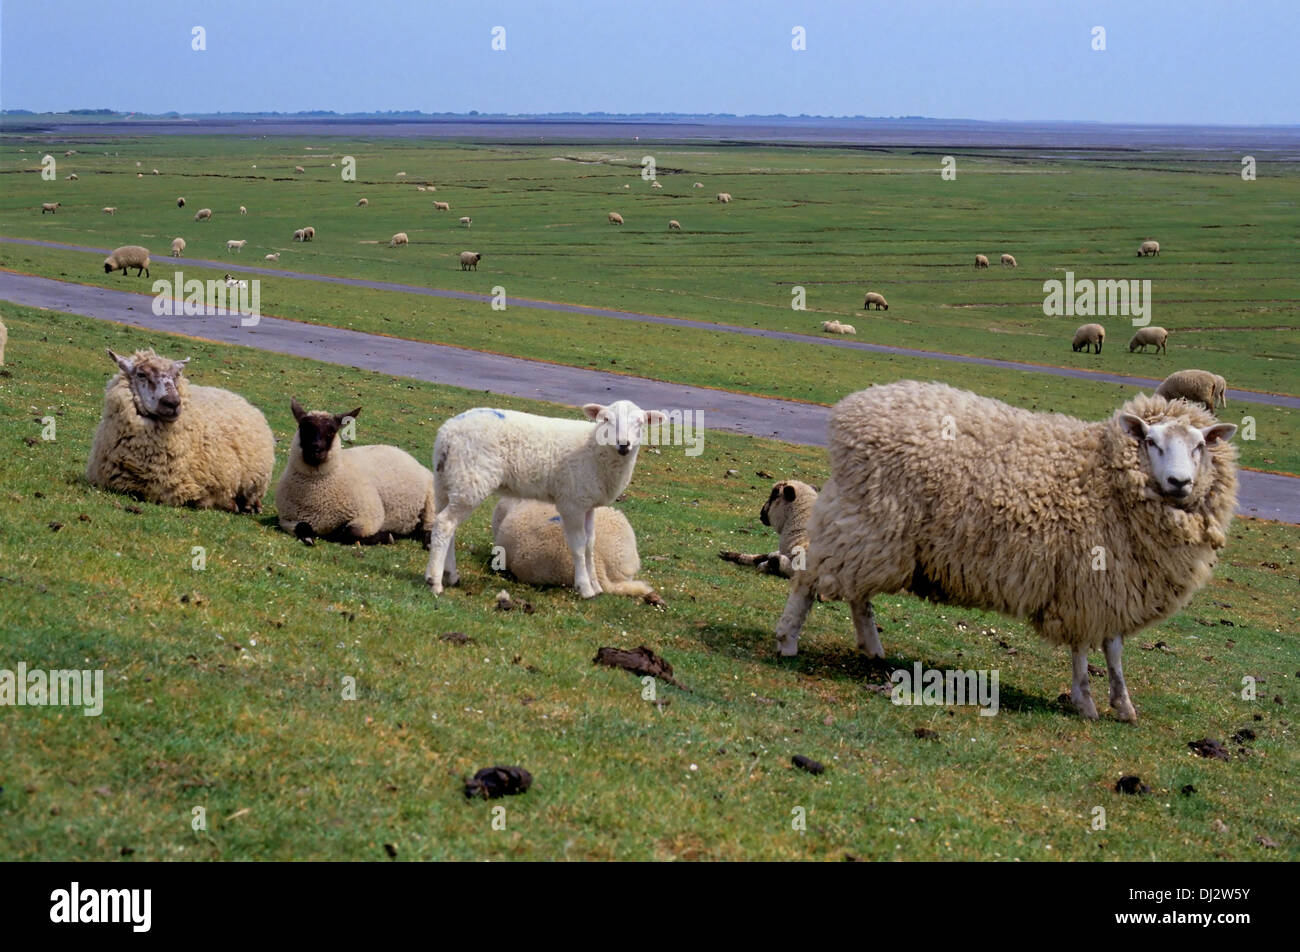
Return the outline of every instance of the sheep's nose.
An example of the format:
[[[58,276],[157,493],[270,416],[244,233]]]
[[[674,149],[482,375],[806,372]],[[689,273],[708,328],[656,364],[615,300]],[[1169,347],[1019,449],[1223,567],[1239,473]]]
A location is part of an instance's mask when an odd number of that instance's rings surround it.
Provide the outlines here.
[[[1179,492],[1185,492],[1192,482],[1191,478],[1181,478],[1170,476],[1167,480],[1170,489]]]
[[[168,394],[160,398],[160,404],[165,407],[173,409],[179,405],[180,401],[178,396]]]
[[[630,445],[626,443],[619,443],[618,446],[618,451],[620,455],[626,455],[629,451]]]

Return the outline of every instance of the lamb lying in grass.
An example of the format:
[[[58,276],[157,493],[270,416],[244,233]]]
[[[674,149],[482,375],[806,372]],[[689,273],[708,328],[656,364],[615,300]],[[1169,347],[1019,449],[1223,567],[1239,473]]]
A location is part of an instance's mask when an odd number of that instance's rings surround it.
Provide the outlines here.
[[[776,482],[760,512],[760,521],[776,530],[780,538],[778,550],[770,553],[751,555],[730,551],[719,552],[719,558],[739,564],[753,566],[762,572],[788,578],[804,567],[808,548],[808,521],[818,494],[814,487],[797,480]]]

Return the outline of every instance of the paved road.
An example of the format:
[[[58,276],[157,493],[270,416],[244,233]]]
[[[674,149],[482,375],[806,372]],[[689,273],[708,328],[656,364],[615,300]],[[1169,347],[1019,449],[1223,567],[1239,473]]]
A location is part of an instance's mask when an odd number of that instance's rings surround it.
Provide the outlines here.
[[[577,305],[513,297],[509,299],[510,306],[657,324],[887,354],[938,360],[1112,383],[1151,390],[1161,381],[1157,378],[1115,374],[1070,368],[953,354],[836,338],[826,338],[810,335]],[[163,269],[162,261],[179,266],[191,265],[238,272],[242,275],[259,275],[290,278],[418,295],[489,303],[491,296],[388,282],[298,272],[228,261],[181,258],[160,258],[156,264],[163,278],[171,275]],[[1300,409],[1300,397],[1245,390],[1230,390],[1227,395],[1233,400]],[[71,250],[107,255],[108,249],[0,236],[0,242]]]
[[[169,333],[186,335],[452,386],[568,405],[599,399],[631,399],[647,407],[689,409],[703,414],[703,426],[806,445],[825,445],[828,407],[726,392],[365,333],[265,317],[254,327],[243,327],[237,314],[215,313],[200,317],[154,316],[151,296],[0,271],[0,300]],[[1300,525],[1300,479],[1245,470],[1241,472],[1240,512],[1247,515]]]

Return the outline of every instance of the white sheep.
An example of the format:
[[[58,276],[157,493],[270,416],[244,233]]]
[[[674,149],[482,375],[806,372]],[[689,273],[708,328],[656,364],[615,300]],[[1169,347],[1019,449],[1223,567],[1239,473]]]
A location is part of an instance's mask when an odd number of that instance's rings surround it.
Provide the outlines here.
[[[975,255],[975,269],[983,268],[986,269],[990,267],[989,259],[986,255],[980,254]]]
[[[48,202],[42,204],[42,216],[47,212],[53,214],[57,213],[57,209],[61,206],[61,202]]]
[[[294,167],[294,173],[305,173],[305,167],[299,165]]]
[[[305,230],[301,228],[294,230],[291,241],[305,241]]]
[[[278,262],[280,255],[279,251],[274,253],[269,253],[264,256],[264,260],[275,262]]]
[[[184,252],[186,247],[186,243],[184,239],[180,237],[173,238],[171,245],[171,256],[179,258]]]
[[[435,201],[433,205],[435,211],[450,211],[450,206],[449,202]]]
[[[195,222],[202,221],[206,221],[211,219],[213,214],[212,210],[209,208],[203,208],[196,212],[194,218]]]
[[[1014,255],[1003,253],[1000,258],[1000,262],[1002,266],[1009,266],[1015,268],[1019,266]]]
[[[390,247],[394,247],[398,245],[404,245],[409,243],[409,238],[406,232],[399,232],[394,234],[390,240]]]
[[[816,488],[797,480],[783,480],[775,484],[760,511],[760,521],[779,533],[778,551],[752,555],[729,551],[719,552],[719,558],[739,564],[754,566],[762,572],[788,578],[805,567],[809,544],[808,525],[813,507],[818,495]]]
[[[460,253],[459,260],[462,271],[471,270],[477,270],[477,265],[483,256],[481,253],[465,251]]]
[[[104,261],[103,265],[106,275],[119,270],[126,276],[128,267],[137,267],[137,276],[149,276],[150,254],[146,248],[136,245],[127,245],[116,248]]]
[[[247,215],[248,212],[246,207],[240,204],[239,209],[239,215]]]
[[[152,174],[155,175],[160,175],[160,171],[158,169],[154,168],[153,170],[152,168]]]
[[[127,357],[108,351],[120,370],[107,385],[101,420],[94,437],[86,475],[92,486],[133,495],[162,505],[225,509],[234,512],[259,512],[274,464],[274,439],[262,413],[238,395],[223,389],[191,385],[182,377],[185,361],[172,361],[146,349]]]
[[[304,410],[294,398],[290,404],[297,426],[289,451],[287,465],[276,488],[275,501],[280,527],[309,546],[319,537],[344,543],[387,544],[400,537],[426,538],[434,519],[434,482],[432,473],[405,451],[390,445],[368,445],[343,448],[339,434],[348,419],[358,417],[360,407],[344,415]]]
[[[729,203],[733,200],[731,194],[727,192],[722,192],[717,194],[716,201],[720,203]]]
[[[227,287],[242,288],[247,288],[247,281],[235,278],[228,273],[224,275],[224,283]]]
[[[462,216],[459,220],[459,224],[463,225],[466,227],[470,227],[472,223],[471,217],[467,216]]]
[[[1085,717],[1097,717],[1088,682],[1087,651],[1102,647],[1108,665],[1111,707],[1122,721],[1137,721],[1121,669],[1123,638],[1176,612],[1208,581],[1236,507],[1235,426],[1220,424],[1195,404],[1139,394],[1108,420],[1090,423],[1058,414],[1036,413],[933,382],[900,381],[851,394],[834,407],[829,427],[831,475],[812,510],[807,570],[796,573],[777,631],[780,654],[796,654],[798,636],[815,596],[849,602],[859,645],[872,657],[884,657],[870,602],[874,594],[904,591],[943,603],[997,611],[1028,621],[1042,637],[1072,650],[1072,701]]]
[[[316,233],[314,226],[306,226],[302,229],[304,242],[309,242],[313,241]]]
[[[364,207],[368,206],[368,198],[362,197],[356,203],[357,207]]]
[[[868,292],[865,296],[863,308],[869,311],[874,303],[877,310],[883,309],[888,311],[889,305],[885,298],[877,292]]]
[[[400,171],[396,173],[396,177],[406,177],[407,173],[404,171]]]
[[[1148,326],[1139,329],[1130,340],[1129,347],[1130,354],[1139,348],[1145,353],[1147,345],[1153,345],[1157,353],[1166,352],[1167,340],[1169,333],[1165,328],[1154,326]]]
[[[425,192],[426,188],[424,186],[418,185],[417,184],[416,189],[419,192]]]
[[[1160,253],[1160,245],[1158,241],[1148,240],[1141,243],[1136,256],[1158,256]]]
[[[117,208],[116,206],[109,206],[102,208],[102,213],[107,214],[111,216],[116,214]]]
[[[681,225],[678,220],[670,220],[668,224],[668,229],[671,231],[681,231]]]
[[[227,250],[229,251],[242,252],[243,247],[247,244],[247,240],[227,240]]]
[[[1091,347],[1093,353],[1100,354],[1105,337],[1105,329],[1101,324],[1090,323],[1081,326],[1077,329],[1072,342],[1072,350],[1077,353],[1081,350],[1087,352]]]
[[[651,188],[658,189],[662,189],[661,183],[656,180],[651,183]]]
[[[695,188],[704,188],[704,186],[702,182],[695,182],[692,187]]]
[[[186,203],[186,199],[183,197],[178,197],[176,201],[177,207],[181,208],[185,207]]]
[[[586,404],[582,409],[588,420],[549,418],[513,411],[479,407],[444,422],[436,437],[433,456],[438,510],[430,545],[430,558],[424,578],[436,595],[443,591],[444,574],[451,585],[458,581],[454,551],[455,529],[492,493],[552,502],[559,512],[574,564],[574,587],[583,599],[600,594],[594,564],[595,533],[594,508],[612,503],[631,481],[645,425],[661,423],[665,416],[657,411],[646,411],[623,399],[610,405]]]
[[[610,211],[607,216],[609,224],[618,225],[624,224],[624,220],[622,215],[616,212]]]
[[[76,173],[72,173],[68,175],[67,174],[66,179],[70,181],[77,181],[79,177]]]
[[[1156,394],[1170,400],[1183,399],[1203,405],[1212,414],[1216,412],[1216,407],[1220,405],[1226,408],[1226,393],[1227,385],[1224,377],[1204,370],[1188,369],[1170,374],[1156,389]]]

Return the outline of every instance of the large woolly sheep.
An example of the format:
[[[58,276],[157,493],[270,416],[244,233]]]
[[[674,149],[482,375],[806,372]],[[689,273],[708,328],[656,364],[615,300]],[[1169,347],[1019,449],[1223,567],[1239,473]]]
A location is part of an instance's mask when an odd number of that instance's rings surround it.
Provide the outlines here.
[[[1158,256],[1160,253],[1160,245],[1158,241],[1148,240],[1141,243],[1137,252],[1137,256]]]
[[[681,225],[679,221],[675,220],[670,220],[668,224],[668,229],[671,231],[681,231]]]
[[[316,233],[314,226],[306,226],[302,229],[303,235],[302,241],[309,242],[313,241]]]
[[[494,543],[504,549],[504,568],[524,584],[571,586],[575,577],[574,559],[564,536],[562,519],[554,505],[544,502],[506,497],[500,500],[493,513],[492,528]],[[606,505],[594,509],[595,546],[594,553],[595,580],[602,592],[644,598],[653,594],[652,586],[635,578],[641,567],[634,531],[623,513]]]
[[[607,216],[609,224],[618,225],[624,224],[624,220],[622,215],[616,212],[610,211]]]
[[[211,219],[213,214],[212,210],[209,208],[203,208],[196,212],[194,218],[195,222],[202,221],[206,221]]]
[[[280,527],[310,546],[318,537],[342,543],[387,544],[399,537],[417,536],[424,540],[434,524],[434,482],[432,473],[402,449],[387,445],[371,445],[343,448],[339,434],[348,418],[356,419],[361,407],[345,415],[306,410],[293,398],[290,406],[298,426],[290,446],[287,465],[276,488],[275,502]]]
[[[128,268],[137,267],[137,275],[149,276],[150,254],[146,248],[136,245],[127,245],[116,248],[104,261],[103,265],[106,275],[120,269],[125,277]]]
[[[180,237],[173,238],[171,245],[171,257],[181,257],[186,247],[186,243],[184,239]]]
[[[165,505],[223,509],[234,512],[259,512],[274,464],[274,439],[263,415],[243,398],[226,390],[189,384],[182,376],[185,361],[172,361],[146,349],[127,357],[108,351],[120,370],[107,385],[101,420],[94,439],[86,476],[92,485]]]
[[[594,563],[595,534],[594,509],[612,503],[631,481],[645,425],[663,422],[663,413],[644,410],[623,399],[608,406],[591,403],[582,408],[587,420],[550,418],[512,411],[478,407],[444,422],[436,437],[433,454],[438,512],[430,544],[430,558],[424,578],[436,595],[443,590],[444,574],[451,585],[458,581],[454,550],[455,529],[492,493],[551,502],[557,507],[574,562],[574,587],[583,599],[600,594]]]
[[[1139,348],[1145,353],[1147,345],[1154,345],[1157,352],[1166,352],[1167,339],[1169,332],[1162,327],[1148,326],[1139,329],[1130,340],[1129,347],[1130,354]]]
[[[390,247],[394,247],[398,245],[404,245],[409,243],[409,238],[406,232],[399,232],[394,234],[390,240]]]
[[[42,216],[47,212],[53,214],[57,213],[57,209],[61,206],[61,202],[42,203]]]
[[[229,251],[242,252],[243,247],[247,244],[247,240],[227,240],[227,250]]]
[[[1237,483],[1233,424],[1220,424],[1194,404],[1139,394],[1106,421],[1091,423],[1056,414],[1035,413],[940,384],[903,381],[853,393],[834,408],[829,428],[831,475],[812,510],[808,570],[796,574],[777,632],[779,652],[791,656],[814,596],[849,601],[859,646],[875,657],[884,657],[870,602],[874,594],[903,591],[948,604],[993,610],[1028,621],[1042,637],[1072,649],[1072,702],[1085,717],[1097,717],[1088,682],[1087,651],[1102,647],[1108,665],[1111,705],[1120,720],[1137,721],[1121,670],[1122,639],[1177,612],[1208,581],[1235,510]]]
[[[1105,336],[1105,329],[1101,324],[1090,323],[1081,326],[1077,329],[1072,342],[1072,351],[1077,352],[1083,349],[1086,353],[1091,347],[1093,353],[1100,354]]]
[[[729,203],[733,200],[731,194],[726,192],[717,193],[716,200],[719,203]]]
[[[1017,261],[1013,255],[1004,253],[1000,258],[1000,262],[1002,266],[1009,266],[1014,268],[1018,267]]]
[[[986,255],[980,254],[975,255],[975,269],[983,268],[987,269],[990,265],[989,260]]]
[[[449,202],[435,201],[433,205],[435,211],[450,211],[450,206]]]
[[[856,328],[852,325],[846,324],[836,320],[830,320],[822,322],[822,330],[825,332],[839,334],[851,334],[856,335]]]
[[[465,251],[460,253],[459,260],[462,271],[471,270],[477,270],[477,265],[483,256],[481,253]]]
[[[867,310],[871,310],[871,305],[875,305],[877,310],[883,309],[888,311],[889,305],[885,298],[880,294],[876,292],[868,292],[865,297],[863,307]]]
[[[1227,406],[1226,393],[1227,385],[1224,377],[1204,370],[1189,369],[1178,371],[1169,375],[1156,389],[1156,394],[1170,400],[1183,399],[1205,406],[1208,412],[1214,414],[1218,405]]]
[[[769,553],[752,555],[729,551],[719,552],[719,558],[739,564],[754,566],[763,572],[789,578],[797,571],[804,568],[808,550],[808,524],[818,493],[814,487],[797,480],[783,480],[775,484],[760,511],[760,521],[779,533],[779,549]]]

